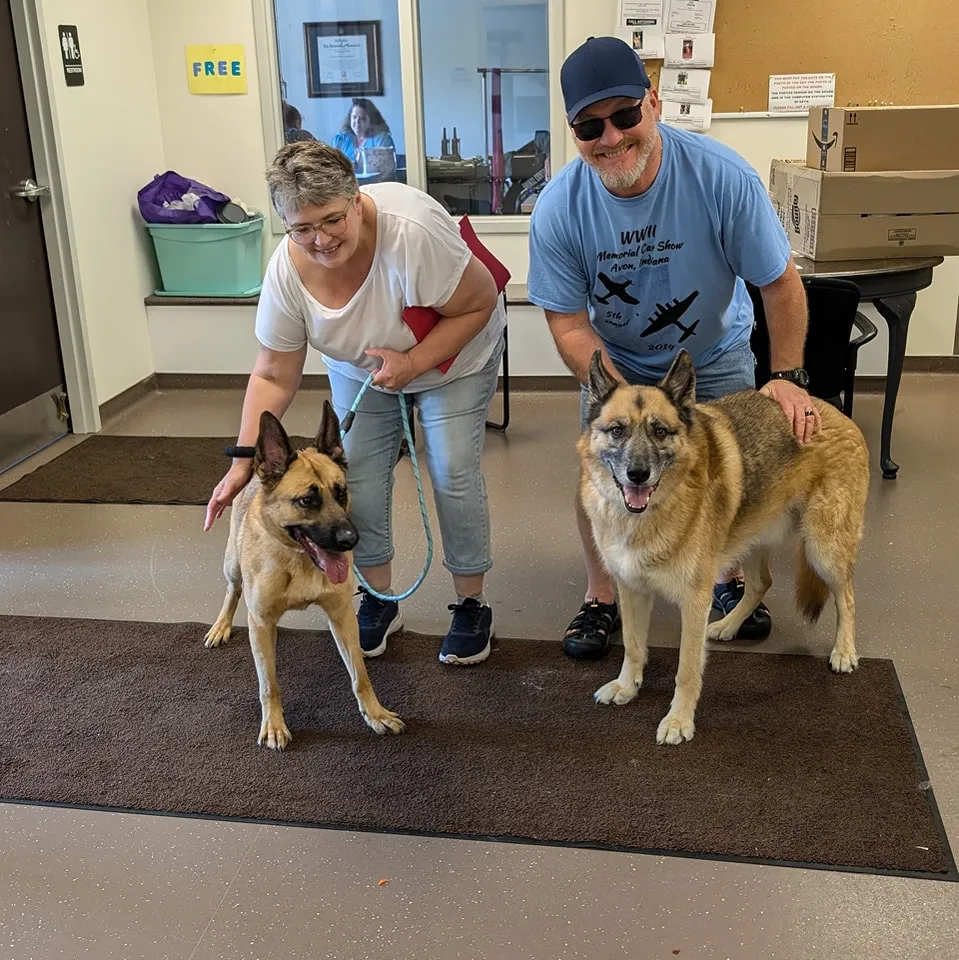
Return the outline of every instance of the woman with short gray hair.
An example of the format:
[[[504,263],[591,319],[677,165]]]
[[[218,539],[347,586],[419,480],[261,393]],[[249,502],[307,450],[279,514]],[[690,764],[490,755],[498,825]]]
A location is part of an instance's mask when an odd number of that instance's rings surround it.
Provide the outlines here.
[[[456,595],[451,626],[438,656],[452,664],[476,664],[489,656],[493,617],[483,591],[484,575],[492,566],[488,504],[481,463],[488,405],[496,388],[506,317],[489,270],[472,255],[450,214],[430,196],[404,184],[389,182],[358,188],[352,165],[343,153],[319,141],[291,143],[281,148],[266,174],[272,201],[288,232],[270,259],[260,296],[255,327],[260,349],[245,394],[238,445],[253,445],[264,409],[282,418],[299,387],[308,347],[318,349],[325,360],[337,414],[344,419],[369,373],[377,371],[345,439],[353,517],[360,535],[353,559],[373,591],[389,594],[392,558],[391,501],[393,472],[404,428],[396,392],[403,391],[417,408],[442,536],[445,566],[451,572]],[[359,613],[361,647],[367,657],[384,652],[388,636],[402,627],[398,604],[363,592]],[[208,505],[205,529],[209,529],[251,477],[252,461],[238,458],[215,490]],[[441,319],[419,340],[402,317],[406,306],[434,307]]]

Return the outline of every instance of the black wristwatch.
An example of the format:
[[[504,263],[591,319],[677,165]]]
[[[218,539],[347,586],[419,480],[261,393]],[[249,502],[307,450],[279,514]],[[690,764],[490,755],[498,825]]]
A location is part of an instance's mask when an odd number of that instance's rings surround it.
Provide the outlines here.
[[[809,385],[809,376],[805,369],[801,368],[794,368],[794,369],[772,372],[770,375],[770,380],[785,380],[793,383],[799,386],[803,389],[807,389]]]

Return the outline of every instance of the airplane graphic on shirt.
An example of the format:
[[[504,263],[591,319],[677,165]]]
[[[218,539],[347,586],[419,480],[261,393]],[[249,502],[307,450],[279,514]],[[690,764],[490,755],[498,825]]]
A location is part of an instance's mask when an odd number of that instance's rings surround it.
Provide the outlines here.
[[[604,273],[599,271],[598,278],[606,288],[607,292],[603,295],[596,295],[594,300],[605,305],[608,304],[611,297],[616,297],[624,303],[630,305],[638,305],[640,301],[627,292],[626,288],[631,285],[632,280],[627,280],[623,283],[619,283],[613,280]]]
[[[677,342],[681,343],[694,334],[700,320],[696,320],[688,327],[683,325],[680,320],[698,295],[699,291],[695,289],[689,296],[680,301],[675,299],[665,305],[657,303],[657,310],[655,315],[648,318],[648,326],[639,336],[644,337],[657,333],[672,325],[684,331]]]

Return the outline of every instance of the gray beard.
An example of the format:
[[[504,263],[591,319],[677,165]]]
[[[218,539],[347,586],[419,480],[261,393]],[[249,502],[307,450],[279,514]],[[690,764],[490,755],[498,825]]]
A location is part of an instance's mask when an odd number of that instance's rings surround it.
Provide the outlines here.
[[[591,156],[586,162],[595,169],[605,187],[612,191],[621,191],[630,189],[642,177],[654,149],[659,139],[659,133],[657,129],[655,135],[640,145],[636,159],[632,167],[613,173],[600,167]]]

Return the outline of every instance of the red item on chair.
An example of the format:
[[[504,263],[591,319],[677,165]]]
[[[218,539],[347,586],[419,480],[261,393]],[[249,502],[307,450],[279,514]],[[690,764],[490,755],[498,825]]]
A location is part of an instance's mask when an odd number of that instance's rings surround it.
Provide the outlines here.
[[[508,270],[479,240],[467,216],[463,215],[459,223],[461,236],[474,256],[487,267],[494,280],[498,294],[502,294],[511,277]],[[410,328],[419,344],[442,317],[433,307],[411,306],[404,309],[402,316],[404,321]],[[442,373],[446,373],[456,359],[457,354],[442,362],[437,367]]]

